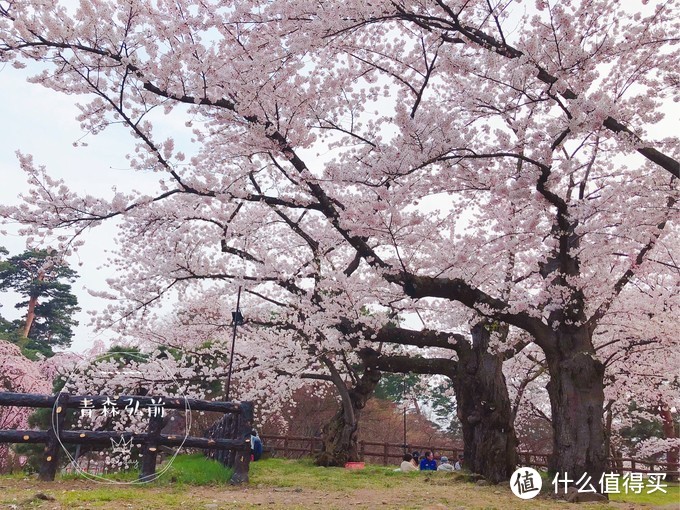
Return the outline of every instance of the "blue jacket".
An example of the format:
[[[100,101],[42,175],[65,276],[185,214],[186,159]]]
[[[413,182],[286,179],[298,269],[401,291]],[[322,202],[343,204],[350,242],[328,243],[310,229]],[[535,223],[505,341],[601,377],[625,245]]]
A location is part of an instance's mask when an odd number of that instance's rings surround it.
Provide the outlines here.
[[[425,456],[420,462],[420,470],[437,470],[437,464],[435,460],[434,459],[430,460],[428,460]]]

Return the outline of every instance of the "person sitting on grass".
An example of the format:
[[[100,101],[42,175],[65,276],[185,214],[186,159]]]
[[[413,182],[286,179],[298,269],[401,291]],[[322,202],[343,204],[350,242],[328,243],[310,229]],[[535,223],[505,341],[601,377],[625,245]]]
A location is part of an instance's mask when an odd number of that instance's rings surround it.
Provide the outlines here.
[[[251,432],[251,461],[257,461],[261,458],[263,451],[263,445],[261,440],[258,435],[257,431],[253,429]]]
[[[440,463],[438,467],[437,466],[437,471],[445,471],[450,472],[454,471],[454,466],[449,462],[448,457],[444,456],[440,456]]]
[[[418,469],[419,467],[420,459],[420,455],[418,451],[414,451],[412,454],[412,461],[411,461],[415,468]]]
[[[411,454],[405,453],[399,469],[395,470],[398,471],[404,472],[415,471],[418,469],[412,462],[413,458]]]
[[[419,465],[421,471],[428,470],[437,470],[437,464],[433,457],[433,453],[431,451],[427,451],[424,456],[420,462],[420,467]]]

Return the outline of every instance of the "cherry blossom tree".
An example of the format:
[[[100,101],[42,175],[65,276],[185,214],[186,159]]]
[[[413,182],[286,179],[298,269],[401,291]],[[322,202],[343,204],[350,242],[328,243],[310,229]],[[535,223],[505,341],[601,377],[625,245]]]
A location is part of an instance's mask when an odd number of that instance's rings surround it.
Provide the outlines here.
[[[677,280],[666,275],[652,274],[646,278],[637,280],[634,287],[627,290],[604,321],[602,332],[596,339],[596,346],[606,365],[605,414],[612,452],[643,458],[661,454],[666,456],[666,462],[677,465],[680,442],[675,425],[680,407],[680,387],[677,374],[680,367],[677,324],[674,318],[678,313]],[[658,424],[662,437],[647,437],[633,449],[624,450],[623,430],[641,420]],[[645,321],[634,320],[639,315],[645,316]]]
[[[299,278],[265,278],[263,282],[252,276],[243,281],[250,304],[260,303],[248,313],[246,327],[251,328],[238,343],[253,355],[238,360],[254,379],[271,387],[275,384],[280,391],[270,392],[266,408],[273,409],[298,386],[271,380],[273,376],[297,377],[298,381],[315,380],[333,384],[340,397],[338,413],[325,428],[323,448],[318,461],[324,465],[339,465],[358,460],[357,434],[361,412],[380,379],[379,361],[381,368],[450,375],[456,383],[460,412],[469,446],[466,454],[470,468],[494,481],[506,479],[515,467],[514,433],[500,368],[503,358],[487,354],[488,340],[482,340],[484,329],[479,326],[474,349],[463,335],[407,330],[384,325],[382,314],[363,311],[391,295],[380,279],[362,284],[350,281],[347,273],[339,280],[333,272],[333,252],[321,250],[302,226],[297,225],[295,235],[307,245],[308,255],[297,260]],[[189,218],[173,215],[153,220],[154,229],[147,229],[148,221],[134,224],[141,228],[121,238],[121,250],[132,260],[126,264],[129,273],[110,282],[112,288],[129,297],[129,307],[116,310],[124,317],[134,316],[135,311],[146,311],[146,304],[163,297],[170,288],[182,287],[180,308],[175,312],[178,318],[186,317],[190,321],[160,329],[172,332],[176,339],[170,343],[183,351],[188,348],[187,340],[220,337],[230,330],[230,312],[224,306],[224,295],[233,294],[235,272],[226,272],[220,261],[204,258],[217,248],[194,238],[174,242],[173,253],[153,242],[154,237],[168,238],[186,222],[215,224],[218,212],[212,211],[202,219],[195,209]],[[251,214],[243,216],[249,227],[259,226],[250,233],[234,217],[229,226],[250,249],[229,254],[258,265],[272,255],[272,245],[257,243],[265,234],[259,225],[270,223]],[[444,358],[425,364],[424,359],[387,349],[390,344],[422,348],[435,347],[444,348]],[[154,342],[169,346],[168,335],[158,333],[155,324],[147,335]],[[148,319],[126,326],[127,331],[138,336]],[[238,387],[251,385],[247,393],[239,392],[240,399],[263,386],[242,381]],[[294,223],[284,212],[276,210],[276,217],[286,219],[285,224]],[[288,238],[282,246],[286,251],[295,241]],[[284,239],[285,230],[268,236]],[[483,409],[478,402],[487,402],[488,408]],[[197,296],[194,301],[187,301],[190,294]],[[225,250],[221,242],[217,249]]]
[[[631,11],[616,2],[585,0],[578,2],[539,2],[535,14],[518,15],[509,4],[484,2],[272,3],[233,2],[226,4],[88,2],[71,11],[57,4],[0,2],[0,59],[22,67],[27,59],[46,63],[34,81],[60,91],[93,96],[80,115],[83,128],[97,134],[114,122],[123,122],[140,142],[130,160],[133,169],[159,171],[158,193],[118,192],[111,201],[76,194],[23,154],[19,160],[33,186],[24,206],[2,209],[2,215],[24,222],[32,235],[50,238],[56,229],[71,229],[66,248],[86,229],[112,217],[125,217],[122,233],[132,242],[140,229],[150,230],[190,206],[200,220],[154,240],[159,250],[208,267],[214,258],[199,242],[209,239],[220,244],[225,261],[221,273],[198,276],[294,284],[311,252],[331,253],[335,287],[358,271],[408,299],[438,302],[442,310],[459,303],[491,321],[524,330],[543,351],[548,369],[554,452],[552,469],[577,479],[586,474],[597,480],[605,468],[603,411],[605,367],[596,350],[593,337],[624,289],[646,274],[670,271],[677,206],[677,138],[652,137],[651,131],[663,122],[664,101],[678,100],[677,12],[672,2]],[[124,296],[134,310],[196,275],[172,258],[160,273],[131,274]],[[154,134],[155,111],[191,115],[188,125],[197,143],[193,155]],[[253,256],[246,232],[256,231],[264,248]],[[273,224],[295,234],[277,236]]]
[[[679,367],[676,324],[673,318],[677,313],[677,281],[671,278],[653,275],[645,280],[638,280],[620,296],[616,303],[604,318],[594,337],[595,348],[605,367],[605,396],[604,417],[607,456],[614,458],[627,457],[644,458],[665,454],[667,463],[677,464],[678,439],[673,424],[677,419],[677,412],[680,395],[676,374]],[[549,397],[545,390],[548,370],[544,355],[534,346],[513,357],[505,366],[517,427],[522,438],[536,437],[537,433],[533,428],[538,424],[551,425]],[[646,436],[635,448],[621,436],[638,422],[657,424],[664,437]],[[524,443],[523,449],[537,450]]]
[[[396,327],[382,313],[367,313],[382,301],[385,310],[391,294],[383,280],[374,278],[367,283],[354,281],[349,277],[365,279],[371,275],[343,271],[338,278],[334,249],[322,249],[304,225],[296,224],[293,235],[307,246],[295,252],[298,266],[292,272],[297,278],[278,276],[259,281],[255,276],[245,277],[245,292],[251,300],[267,306],[248,319],[247,325],[268,328],[250,331],[246,338],[264,335],[258,342],[266,345],[267,356],[263,356],[256,338],[251,338],[246,350],[252,352],[250,370],[255,364],[264,384],[272,386],[271,374],[332,383],[341,398],[338,413],[325,427],[323,447],[318,460],[321,465],[339,465],[358,460],[357,434],[361,412],[380,379],[380,370],[416,372],[447,375],[454,381],[460,417],[466,439],[466,456],[469,468],[495,482],[509,478],[516,464],[514,431],[501,367],[504,359],[515,351],[507,348],[496,356],[489,351],[489,337],[494,329],[508,330],[497,325],[479,323],[472,331],[471,340],[460,334],[408,330]],[[210,306],[206,302],[219,303],[237,277],[235,271],[225,272],[222,263],[199,255],[199,247],[206,255],[216,250],[211,244],[194,238],[174,242],[173,251],[159,249],[154,237],[168,238],[186,222],[216,224],[217,210],[202,218],[195,210],[188,219],[174,215],[154,220],[154,229],[148,230],[146,221],[141,223],[143,228],[121,238],[122,250],[135,262],[127,263],[133,277],[126,275],[109,283],[122,294],[130,293],[129,308],[117,311],[124,316],[131,315],[165,294],[167,289],[180,285],[200,296],[190,311],[177,311],[180,316],[188,315],[205,326],[228,328],[229,312],[218,305]],[[271,223],[251,214],[241,216],[252,231],[248,232],[235,216],[229,225],[231,232],[237,232],[248,251],[228,249],[220,242],[220,249],[236,257],[238,261],[261,265],[272,255],[272,245],[258,243],[265,235],[261,226]],[[422,352],[397,352],[389,345],[441,350],[437,359],[421,358]],[[281,230],[270,236],[285,240],[281,247],[286,250],[296,243]],[[284,212],[274,208],[275,214],[287,226],[296,223]],[[447,329],[457,326],[455,318],[436,322],[438,328]],[[214,332],[196,330],[183,338],[206,338]],[[147,283],[151,274],[158,285],[151,287]],[[128,328],[131,332],[140,330],[136,324]],[[182,301],[190,291],[181,290]],[[147,280],[137,280],[143,273]],[[148,297],[139,299],[144,291]]]
[[[31,361],[22,354],[19,347],[4,340],[0,340],[0,391],[49,394],[52,387],[52,382],[41,370],[41,362]],[[28,428],[28,419],[32,411],[30,408],[14,407],[0,407],[0,429],[9,430],[15,429]],[[0,470],[5,470],[11,461],[11,457],[9,445],[4,444],[0,446]]]

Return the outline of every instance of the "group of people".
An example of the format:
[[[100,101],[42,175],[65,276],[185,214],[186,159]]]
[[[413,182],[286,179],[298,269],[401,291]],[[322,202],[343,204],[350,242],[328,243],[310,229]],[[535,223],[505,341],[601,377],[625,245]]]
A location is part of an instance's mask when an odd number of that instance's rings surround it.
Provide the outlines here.
[[[402,462],[397,471],[407,472],[412,471],[458,471],[462,469],[463,461],[463,455],[458,455],[458,460],[452,465],[447,457],[443,455],[439,458],[439,463],[434,457],[433,452],[427,451],[421,456],[416,450],[411,454],[404,454]],[[263,452],[263,444],[256,430],[253,429],[250,433],[251,453],[251,461],[259,461]]]
[[[456,471],[462,469],[463,461],[463,456],[459,455],[455,464],[450,464],[448,457],[442,455],[437,463],[431,451],[426,451],[424,455],[420,456],[419,452],[416,451],[411,454],[406,453],[403,457],[399,470],[403,472],[414,471],[418,470],[423,471]]]

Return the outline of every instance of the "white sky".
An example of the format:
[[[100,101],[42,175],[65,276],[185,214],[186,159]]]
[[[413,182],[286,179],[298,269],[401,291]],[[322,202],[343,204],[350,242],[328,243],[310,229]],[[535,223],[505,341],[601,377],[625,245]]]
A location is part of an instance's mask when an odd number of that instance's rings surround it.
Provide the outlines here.
[[[124,156],[131,147],[130,136],[121,128],[108,129],[99,137],[88,136],[80,141],[88,143],[88,147],[74,147],[73,143],[81,139],[83,134],[75,118],[78,113],[75,102],[83,97],[68,96],[25,81],[31,73],[6,66],[0,69],[0,95],[4,98],[0,103],[0,201],[4,204],[18,204],[20,195],[28,190],[24,175],[20,168],[15,154],[17,150],[34,155],[36,164],[45,165],[52,177],[65,178],[72,189],[98,195],[107,195],[112,186],[130,180],[132,175]],[[74,339],[73,350],[81,351],[89,347],[95,338],[92,328],[88,327],[89,319],[87,311],[101,308],[104,302],[89,295],[86,288],[99,289],[106,288],[106,273],[97,269],[106,257],[106,248],[112,248],[111,238],[115,229],[103,226],[88,234],[85,246],[81,248],[77,257],[70,257],[69,262],[81,276],[73,286],[82,310],[76,318],[79,322]],[[26,249],[26,239],[16,234],[17,226],[0,226],[8,234],[0,234],[0,246],[5,246],[13,256]],[[6,293],[0,294],[1,314],[7,318],[16,318],[20,312],[14,310],[15,296]],[[96,336],[103,339],[108,338],[105,331]]]

